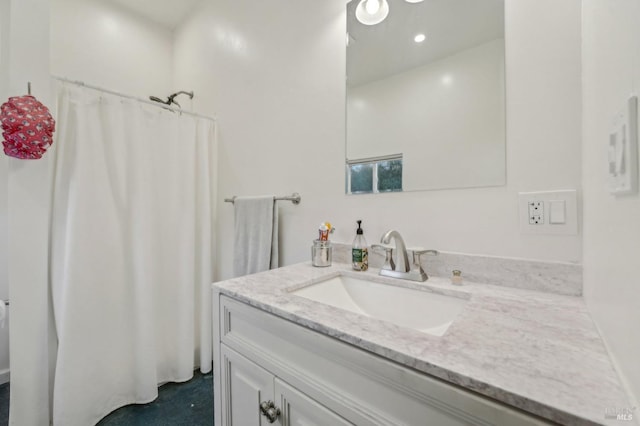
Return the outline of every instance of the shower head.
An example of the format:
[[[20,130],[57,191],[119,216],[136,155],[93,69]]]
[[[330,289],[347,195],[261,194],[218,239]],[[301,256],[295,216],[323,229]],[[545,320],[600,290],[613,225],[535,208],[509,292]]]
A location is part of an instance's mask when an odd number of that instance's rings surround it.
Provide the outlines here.
[[[148,98],[152,101],[165,104],[169,104],[168,103],[159,98],[154,96],[151,96]]]
[[[187,95],[191,99],[193,99],[194,94],[193,91],[189,92],[183,91],[179,91],[169,96],[167,100],[168,104],[174,103],[175,104],[179,106],[177,107],[181,107],[179,103],[173,99],[177,96],[183,94]]]
[[[189,92],[183,91],[177,91],[179,92],[174,93],[169,96],[168,97],[166,101],[154,96],[150,96],[149,99],[152,101],[160,103],[167,105],[175,104],[179,107],[181,107],[179,103],[174,98],[182,94],[188,95],[190,99],[193,99],[194,95],[193,91]]]

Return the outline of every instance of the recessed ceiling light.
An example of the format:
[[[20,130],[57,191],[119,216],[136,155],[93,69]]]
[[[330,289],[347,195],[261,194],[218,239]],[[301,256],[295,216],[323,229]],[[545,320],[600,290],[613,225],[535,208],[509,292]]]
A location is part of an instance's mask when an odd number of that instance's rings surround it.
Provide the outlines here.
[[[421,33],[419,34],[418,34],[414,37],[414,41],[417,43],[419,43],[423,42],[426,38],[425,34]]]
[[[389,6],[387,0],[360,0],[360,1],[356,8],[355,14],[358,21],[366,25],[375,25],[383,21],[389,15]]]
[[[411,3],[418,3],[424,1],[422,0],[405,0],[406,2]]]

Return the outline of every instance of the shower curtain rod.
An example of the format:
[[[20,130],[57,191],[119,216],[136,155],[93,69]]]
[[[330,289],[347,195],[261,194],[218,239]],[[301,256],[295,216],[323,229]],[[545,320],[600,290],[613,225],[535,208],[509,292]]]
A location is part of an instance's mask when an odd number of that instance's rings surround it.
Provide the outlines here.
[[[78,80],[73,80],[56,76],[52,76],[53,79],[63,82],[95,90],[109,94],[137,101],[146,104],[182,113],[196,117],[210,120],[216,122],[215,117],[211,117],[189,111],[185,111],[179,108],[167,105],[160,105],[156,102],[121,93],[96,86],[90,85]]]

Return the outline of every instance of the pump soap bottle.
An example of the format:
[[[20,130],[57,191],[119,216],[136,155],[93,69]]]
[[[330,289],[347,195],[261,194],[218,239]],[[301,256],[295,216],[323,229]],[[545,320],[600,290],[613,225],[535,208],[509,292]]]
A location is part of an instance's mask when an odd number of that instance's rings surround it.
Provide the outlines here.
[[[367,243],[364,237],[361,227],[362,220],[357,220],[358,228],[356,232],[356,236],[353,242],[352,249],[352,257],[353,269],[357,271],[366,271],[368,268],[368,252]]]

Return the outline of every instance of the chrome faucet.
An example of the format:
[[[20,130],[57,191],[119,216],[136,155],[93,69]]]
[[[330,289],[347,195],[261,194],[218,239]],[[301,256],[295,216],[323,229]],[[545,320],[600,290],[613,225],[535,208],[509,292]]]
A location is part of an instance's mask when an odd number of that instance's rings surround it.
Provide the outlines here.
[[[397,230],[388,230],[381,238],[381,244],[377,244],[371,245],[373,249],[385,249],[385,262],[379,274],[385,276],[416,281],[425,281],[429,278],[421,265],[420,260],[420,256],[424,254],[435,255],[439,254],[436,250],[412,249],[413,261],[411,267],[409,263],[407,249],[404,240]],[[393,251],[394,247],[390,243],[393,237],[397,254],[397,263],[393,259]]]
[[[402,237],[397,230],[388,230],[381,238],[381,243],[385,245],[390,244],[392,238],[394,239],[398,261],[397,262],[394,269],[395,271],[404,272],[409,272],[410,270],[407,251],[406,246]]]

